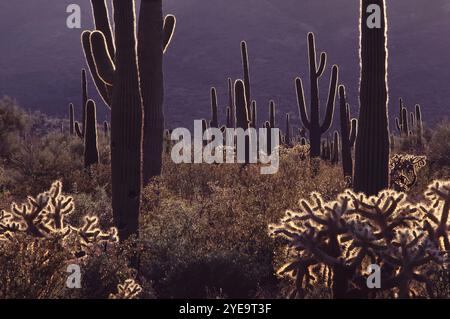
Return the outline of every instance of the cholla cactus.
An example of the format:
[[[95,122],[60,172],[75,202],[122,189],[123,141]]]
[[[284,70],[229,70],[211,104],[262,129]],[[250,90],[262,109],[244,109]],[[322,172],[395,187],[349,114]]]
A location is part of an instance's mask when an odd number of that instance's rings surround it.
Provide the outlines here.
[[[136,283],[134,279],[127,279],[123,284],[119,284],[117,287],[118,292],[114,294],[110,294],[109,299],[137,299],[137,298],[142,291],[142,287],[137,283]]]
[[[448,218],[450,203],[450,182],[433,182],[424,195],[431,203],[410,204],[403,193],[392,190],[384,190],[377,195],[369,197],[363,194],[357,194],[349,190],[339,195],[335,201],[326,202],[318,193],[312,193],[310,201],[304,200],[300,202],[302,209],[298,212],[288,211],[279,224],[270,225],[270,233],[275,237],[282,237],[287,243],[289,262],[279,269],[279,275],[289,274],[294,277],[296,286],[292,296],[304,297],[317,278],[317,270],[332,274],[325,277],[334,298],[364,297],[384,291],[396,293],[401,299],[416,296],[414,281],[419,285],[425,285],[429,297],[433,297],[431,280],[448,260],[449,243]],[[369,264],[378,264],[381,268],[381,288],[373,290],[367,287],[365,270]]]
[[[33,237],[43,239],[53,237],[58,237],[65,241],[74,236],[83,248],[84,247],[105,242],[114,243],[118,241],[117,228],[110,228],[107,232],[103,232],[98,225],[98,217],[92,216],[84,216],[84,223],[80,228],[66,223],[65,217],[73,213],[75,208],[72,197],[63,195],[62,192],[62,182],[56,181],[52,185],[49,191],[37,195],[36,198],[29,196],[26,204],[19,205],[14,202],[11,206],[11,212],[0,211],[0,240],[14,240],[15,236],[21,233]]]
[[[418,156],[406,154],[396,154],[390,158],[390,187],[395,190],[400,191],[408,191],[416,183],[417,179],[417,175],[418,171],[426,165],[427,156]]]

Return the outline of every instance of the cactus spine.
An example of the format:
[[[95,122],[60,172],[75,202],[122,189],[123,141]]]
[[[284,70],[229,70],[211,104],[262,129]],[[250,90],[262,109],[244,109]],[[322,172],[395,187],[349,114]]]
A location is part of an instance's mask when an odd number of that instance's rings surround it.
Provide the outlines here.
[[[97,141],[97,130],[96,107],[95,102],[89,99],[86,104],[86,122],[85,127],[84,150],[84,163],[86,168],[89,168],[91,165],[98,164],[99,160],[98,146]]]
[[[361,70],[360,97],[360,111],[358,135],[356,140],[354,186],[355,192],[362,192],[368,195],[375,195],[389,186],[389,155],[390,151],[387,107],[388,97],[387,78],[387,42],[386,9],[384,0],[361,0],[360,41]],[[368,9],[368,5],[377,5],[381,9],[380,28],[369,28],[367,21],[371,13]]]
[[[319,67],[317,67],[315,41],[314,34],[309,32],[308,36],[309,58],[311,92],[310,113],[311,111],[310,118],[308,118],[304,94],[303,84],[301,78],[296,78],[296,84],[297,98],[300,116],[304,126],[310,133],[311,157],[320,157],[320,146],[322,134],[326,133],[331,126],[333,118],[338,77],[338,68],[335,64],[332,68],[328,98],[325,118],[322,124],[320,124],[319,113],[319,92],[318,81],[325,71],[327,56],[325,52],[321,52]]]
[[[346,97],[345,86],[341,85],[339,88],[340,104],[340,113],[341,135],[341,152],[343,172],[344,176],[353,177],[353,168],[352,149],[355,143],[357,132],[357,119],[351,119],[349,104],[347,102]]]

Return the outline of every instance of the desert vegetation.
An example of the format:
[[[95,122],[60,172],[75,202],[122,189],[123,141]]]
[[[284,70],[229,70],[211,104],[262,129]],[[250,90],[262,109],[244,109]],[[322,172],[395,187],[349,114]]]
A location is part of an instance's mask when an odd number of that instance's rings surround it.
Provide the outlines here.
[[[224,106],[217,99],[217,88],[211,88],[211,119],[202,119],[203,131],[219,127],[227,135],[225,128],[280,128],[279,147],[273,148],[269,133],[267,154],[280,153],[279,172],[271,175],[260,174],[260,165],[249,163],[250,136],[245,140],[246,162],[239,164],[175,164],[171,158],[170,127],[164,126],[163,107],[164,95],[162,61],[175,31],[176,20],[173,15],[163,16],[161,1],[141,0],[139,24],[134,20],[135,1],[114,0],[113,29],[105,0],[91,0],[95,29],[83,31],[81,39],[89,72],[81,71],[81,114],[76,114],[74,104],[69,104],[67,119],[53,118],[37,112],[27,112],[11,98],[0,99],[0,259],[0,298],[103,298],[120,299],[143,298],[449,298],[450,122],[445,120],[433,127],[427,127],[419,104],[410,109],[400,98],[398,117],[389,118],[388,107],[386,7],[384,0],[361,0],[361,81],[359,114],[352,118],[347,100],[345,84],[339,82],[339,66],[332,66],[327,103],[322,120],[318,83],[327,66],[327,53],[316,54],[316,34],[307,34],[311,94],[307,103],[301,77],[293,81],[301,121],[295,124],[289,114],[278,114],[275,101],[267,101],[267,112],[251,96],[251,52],[245,40],[240,44],[243,71],[242,79],[225,79],[228,101]],[[111,113],[111,123],[97,121],[97,103],[87,96],[87,86],[93,83]],[[82,272],[81,289],[69,289],[66,285],[69,265],[78,265]],[[364,21],[372,17],[366,7],[376,4],[380,10],[380,28],[370,28]],[[380,287],[368,287],[367,282],[371,264],[381,268]],[[219,111],[225,115],[225,123],[219,123]],[[334,118],[339,111],[339,124]]]

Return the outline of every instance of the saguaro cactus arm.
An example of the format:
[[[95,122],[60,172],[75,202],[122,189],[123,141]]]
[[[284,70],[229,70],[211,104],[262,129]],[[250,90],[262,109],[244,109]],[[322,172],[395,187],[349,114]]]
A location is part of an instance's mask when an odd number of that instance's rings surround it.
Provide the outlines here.
[[[333,117],[335,105],[335,100],[337,87],[338,77],[338,68],[335,64],[332,69],[331,77],[330,82],[329,93],[327,103],[326,113],[324,121],[322,125],[321,126],[321,132],[324,133],[330,128],[333,120]]]
[[[167,15],[164,20],[163,31],[163,53],[165,53],[169,46],[173,37],[176,27],[176,19],[174,15]]]
[[[95,31],[90,34],[91,49],[96,71],[98,76],[104,83],[106,85],[112,86],[115,69],[114,63],[108,51],[106,39],[103,33],[99,31]]]

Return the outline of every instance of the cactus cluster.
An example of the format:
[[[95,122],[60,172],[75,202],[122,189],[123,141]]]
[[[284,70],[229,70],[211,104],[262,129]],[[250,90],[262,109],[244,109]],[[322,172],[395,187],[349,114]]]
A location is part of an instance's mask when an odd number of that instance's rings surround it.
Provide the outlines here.
[[[399,116],[395,118],[395,124],[398,131],[401,137],[408,138],[412,138],[417,146],[422,146],[423,142],[423,126],[422,119],[421,106],[418,104],[415,105],[414,112],[409,113],[408,117],[408,108],[404,105],[402,97],[399,100]]]
[[[364,298],[380,296],[386,292],[401,298],[413,297],[416,293],[417,285],[412,285],[413,281],[425,287],[430,297],[434,295],[431,280],[448,261],[448,252],[450,248],[448,222],[448,208],[450,204],[450,182],[436,181],[429,185],[424,195],[428,202],[413,204],[407,201],[406,194],[384,189],[378,196],[369,197],[362,193],[358,194],[349,190],[339,195],[336,200],[327,202],[318,193],[313,193],[310,200],[301,200],[301,211],[287,211],[281,222],[270,226],[270,233],[275,237],[279,237],[287,243],[289,261],[279,269],[279,274],[294,276],[295,288],[291,296],[305,298],[314,283],[321,279],[330,289],[334,298]],[[368,286],[366,269],[369,264],[377,264],[382,270],[380,287],[372,289]]]
[[[394,154],[390,159],[390,188],[399,191],[408,191],[416,184],[418,171],[426,165],[427,160],[426,156],[418,156],[406,154]]]

